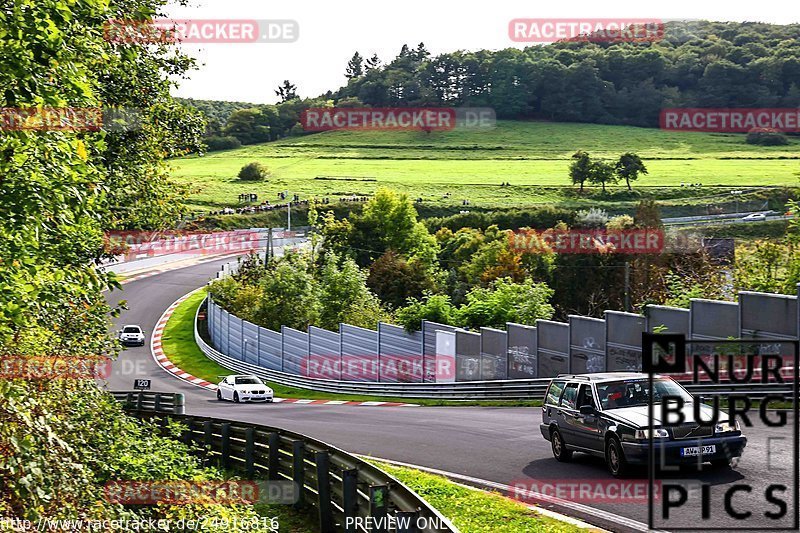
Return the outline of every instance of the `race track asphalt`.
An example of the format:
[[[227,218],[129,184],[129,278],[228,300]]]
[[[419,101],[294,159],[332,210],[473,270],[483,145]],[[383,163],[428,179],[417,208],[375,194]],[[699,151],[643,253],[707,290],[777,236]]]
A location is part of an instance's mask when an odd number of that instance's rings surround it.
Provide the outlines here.
[[[226,258],[160,274],[123,285],[125,290],[109,293],[109,303],[127,299],[129,307],[115,324],[139,324],[146,330],[148,345],[125,350],[115,362],[107,384],[108,390],[131,390],[135,377],[153,379],[152,391],[184,392],[187,413],[264,424],[303,433],[351,452],[424,466],[512,486],[521,481],[528,488],[552,490],[554,482],[565,491],[573,481],[589,482],[590,491],[582,494],[561,493],[568,500],[611,514],[601,516],[589,509],[547,504],[543,505],[613,531],[646,530],[649,509],[645,498],[619,499],[617,492],[633,491],[647,483],[646,471],[631,480],[613,481],[602,460],[577,453],[569,465],[553,460],[549,443],[540,435],[541,408],[449,407],[386,407],[285,404],[237,404],[216,401],[213,393],[179,380],[156,365],[150,351],[149,336],[164,310],[181,296],[205,284],[224,263],[232,259]],[[745,526],[761,530],[786,524],[788,519],[773,521],[763,514],[777,507],[765,501],[764,487],[770,483],[787,482],[788,492],[776,495],[788,503],[788,517],[796,511],[796,494],[791,480],[797,452],[791,448],[791,426],[770,429],[759,422],[746,432],[750,440],[744,456],[735,470],[688,470],[664,475],[666,482],[711,485],[710,518],[702,520],[699,489],[690,489],[687,503],[672,513],[669,522],[659,522],[660,504],[656,502],[656,524],[666,531],[681,527],[704,531],[716,526],[729,530]],[[736,484],[750,484],[752,492],[736,492],[731,499],[735,508],[754,513],[746,520],[732,520],[724,512],[724,492]],[[767,440],[771,437],[787,437],[786,441]]]

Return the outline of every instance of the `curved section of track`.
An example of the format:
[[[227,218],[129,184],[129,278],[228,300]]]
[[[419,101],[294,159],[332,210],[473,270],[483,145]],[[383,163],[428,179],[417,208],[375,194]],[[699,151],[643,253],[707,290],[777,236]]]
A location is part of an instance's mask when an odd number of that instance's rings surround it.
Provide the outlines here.
[[[177,379],[156,364],[148,346],[126,349],[114,364],[107,386],[111,390],[131,390],[135,378],[152,378],[154,391],[183,392],[187,413],[269,424],[309,435],[354,453],[419,465],[503,485],[511,485],[533,479],[547,481],[581,480],[604,483],[611,479],[602,460],[577,453],[572,464],[557,463],[552,457],[549,443],[539,433],[541,408],[429,407],[414,409],[385,409],[378,407],[329,406],[324,409],[304,404],[236,404],[216,401],[214,393]],[[230,257],[133,281],[108,296],[110,304],[125,299],[129,305],[116,324],[140,324],[150,335],[164,311],[181,296],[205,284]],[[565,508],[555,504],[546,506],[613,531],[644,530],[647,519],[647,503],[597,502],[582,502],[588,509]],[[753,483],[770,475],[757,459],[758,449],[748,453],[736,471],[682,472],[683,477],[691,477],[722,487],[746,480]],[[762,505],[761,494],[736,496],[742,507],[758,510]],[[769,433],[770,427],[750,428],[749,433]],[[699,503],[695,506],[688,505],[680,512],[699,512]],[[593,508],[604,512],[591,513]]]

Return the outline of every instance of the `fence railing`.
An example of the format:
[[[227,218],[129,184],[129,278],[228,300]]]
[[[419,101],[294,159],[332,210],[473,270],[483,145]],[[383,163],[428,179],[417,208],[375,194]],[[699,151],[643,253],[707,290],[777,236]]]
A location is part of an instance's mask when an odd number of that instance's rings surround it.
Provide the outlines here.
[[[145,398],[138,393],[114,392],[115,397],[125,402],[125,408],[132,415],[146,419],[157,420],[167,436],[166,422],[173,419],[185,425],[179,440],[196,449],[208,464],[216,464],[226,469],[237,471],[250,481],[292,482],[296,490],[294,506],[299,509],[310,507],[315,511],[321,533],[367,531],[364,526],[369,523],[373,532],[457,532],[458,528],[422,498],[393,477],[367,462],[335,447],[302,434],[264,425],[213,418],[155,411],[146,407],[139,408],[127,401],[129,396]],[[161,404],[182,404],[182,395],[175,394],[171,403],[167,394],[160,393]]]
[[[180,393],[168,393],[145,391],[126,391],[122,392],[110,392],[118,401],[122,402],[125,409],[145,410],[150,411],[178,414],[183,414],[185,403],[184,395]]]

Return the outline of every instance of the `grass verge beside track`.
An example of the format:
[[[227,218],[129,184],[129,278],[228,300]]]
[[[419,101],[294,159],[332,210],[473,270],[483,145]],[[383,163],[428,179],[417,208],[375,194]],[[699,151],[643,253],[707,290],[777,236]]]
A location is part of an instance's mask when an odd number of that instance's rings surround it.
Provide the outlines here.
[[[198,307],[205,297],[205,290],[193,294],[177,307],[167,323],[162,336],[162,349],[171,362],[186,372],[213,383],[217,383],[220,375],[227,375],[235,372],[220,365],[205,356],[194,341],[194,318]],[[523,406],[540,406],[542,401],[536,400],[502,401],[462,401],[400,398],[362,395],[336,394],[289,387],[274,383],[269,383],[277,397],[355,401],[378,401],[412,403],[428,406],[493,406],[500,407]]]
[[[398,467],[372,461],[375,465],[395,477],[431,504],[464,533],[483,532],[568,532],[585,531],[576,526],[539,514],[525,505],[495,493],[489,493],[455,484],[443,477],[404,467]]]

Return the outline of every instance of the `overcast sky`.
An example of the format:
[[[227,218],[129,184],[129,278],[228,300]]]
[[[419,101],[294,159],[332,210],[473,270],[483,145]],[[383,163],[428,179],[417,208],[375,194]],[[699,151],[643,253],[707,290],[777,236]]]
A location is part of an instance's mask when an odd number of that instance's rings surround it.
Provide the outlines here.
[[[273,0],[190,0],[190,6],[171,6],[167,11],[173,18],[210,19],[248,19],[252,20],[293,19],[299,24],[299,38],[295,43],[203,44],[183,44],[184,51],[198,59],[200,67],[173,92],[176,96],[207,99],[270,103],[277,101],[273,90],[286,78],[297,85],[300,96],[311,97],[345,84],[344,72],[347,62],[357,49],[366,58],[376,52],[384,62],[396,56],[403,44],[415,45],[422,41],[433,55],[456,50],[499,49],[526,45],[510,42],[507,23],[516,18],[618,18],[699,19],[787,23],[800,21],[800,4],[785,1],[738,2],[673,0],[668,3],[646,3],[639,1],[600,2],[587,0],[547,2],[532,0],[492,0],[487,2],[442,0],[406,0],[390,3],[377,0],[329,0],[277,2]]]

